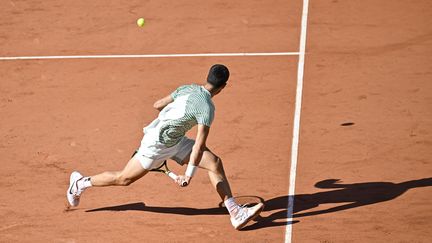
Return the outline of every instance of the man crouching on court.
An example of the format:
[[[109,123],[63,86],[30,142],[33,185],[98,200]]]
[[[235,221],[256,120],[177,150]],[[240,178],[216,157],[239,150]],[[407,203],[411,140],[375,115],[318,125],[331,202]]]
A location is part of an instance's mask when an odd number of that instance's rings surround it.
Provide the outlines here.
[[[179,175],[176,181],[180,186],[188,185],[191,181],[197,168],[201,168],[207,170],[212,184],[223,201],[230,215],[231,222],[235,229],[241,229],[251,220],[258,216],[264,205],[260,203],[252,207],[242,207],[235,202],[220,158],[206,147],[206,142],[214,116],[215,108],[211,98],[220,93],[226,86],[229,76],[229,69],[220,63],[211,67],[208,74],[207,82],[202,85],[193,84],[181,86],[169,95],[155,102],[154,107],[160,111],[159,116],[144,129],[144,136],[137,152],[121,171],[105,172],[92,176],[85,177],[75,170],[70,177],[70,185],[67,191],[67,198],[70,206],[78,206],[81,194],[89,187],[116,186],[127,186],[144,176],[152,169],[159,167],[166,159],[171,159],[182,165],[187,164],[185,175]],[[186,132],[197,125],[197,134],[195,140],[185,137]]]

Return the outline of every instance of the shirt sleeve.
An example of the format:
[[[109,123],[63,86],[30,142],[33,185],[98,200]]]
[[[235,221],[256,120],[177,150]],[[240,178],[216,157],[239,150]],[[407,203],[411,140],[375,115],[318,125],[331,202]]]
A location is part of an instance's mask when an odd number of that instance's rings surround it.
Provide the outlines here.
[[[214,109],[211,108],[213,107],[210,107],[206,105],[207,106],[202,106],[198,107],[197,112],[196,119],[198,124],[201,124],[210,127],[214,119]]]
[[[175,100],[177,97],[181,96],[188,87],[188,85],[185,85],[178,87],[175,91],[171,93],[171,97]]]

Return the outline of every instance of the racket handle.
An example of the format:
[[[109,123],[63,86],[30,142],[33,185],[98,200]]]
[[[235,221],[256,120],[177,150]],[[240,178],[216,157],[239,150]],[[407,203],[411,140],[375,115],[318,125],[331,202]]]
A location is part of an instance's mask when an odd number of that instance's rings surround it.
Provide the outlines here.
[[[174,173],[173,172],[169,172],[168,175],[168,176],[174,180],[175,182],[177,178],[177,175]]]
[[[170,171],[168,174],[168,176],[174,180],[175,181],[176,181],[178,176],[174,173]],[[183,182],[182,185],[184,187],[188,185],[188,183],[187,182]]]

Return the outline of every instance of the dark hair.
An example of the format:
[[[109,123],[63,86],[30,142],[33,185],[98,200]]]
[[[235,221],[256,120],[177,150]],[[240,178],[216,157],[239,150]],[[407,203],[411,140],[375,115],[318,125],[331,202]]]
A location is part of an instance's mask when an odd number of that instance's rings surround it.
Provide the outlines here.
[[[217,88],[220,87],[226,83],[229,77],[229,71],[227,67],[221,64],[215,64],[210,68],[207,79],[207,82]]]

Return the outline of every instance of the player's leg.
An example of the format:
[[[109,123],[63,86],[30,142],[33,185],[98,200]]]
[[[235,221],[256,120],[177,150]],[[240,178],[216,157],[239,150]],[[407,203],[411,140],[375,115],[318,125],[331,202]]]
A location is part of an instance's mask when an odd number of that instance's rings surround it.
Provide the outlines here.
[[[207,148],[203,152],[202,158],[199,165],[200,168],[207,170],[210,181],[213,186],[216,190],[222,200],[224,201],[232,197],[232,194],[230,186],[224,170],[222,160]],[[189,155],[184,162],[186,164],[189,160]]]
[[[124,168],[123,170],[119,171],[109,171],[98,174],[90,177],[91,185],[100,187],[105,186],[127,186],[139,179],[146,174],[149,170],[144,169],[139,160],[135,157],[130,159],[130,160]]]
[[[227,199],[232,197],[232,193],[227,179],[225,173],[221,159],[212,152],[206,147],[204,150],[199,166],[201,168],[207,170],[211,183],[218,193],[221,199],[224,201]],[[192,151],[195,141],[186,137],[184,137],[177,146],[177,152],[171,158],[179,163],[179,164],[184,165],[189,163],[190,155]]]
[[[235,229],[240,229],[246,225],[250,221],[259,215],[262,210],[264,206],[262,203],[260,203],[252,207],[242,207],[237,204],[232,196],[231,189],[223,167],[222,160],[216,155],[207,148],[205,148],[200,162],[199,167],[204,169],[208,171],[209,178],[213,186],[216,190],[223,201],[231,217],[231,222]],[[187,164],[190,158],[190,154],[183,160],[183,164]]]
[[[143,176],[148,172],[143,166],[140,161],[137,157],[132,157],[122,171],[108,171],[103,173],[88,177],[83,177],[80,173],[75,171],[71,174],[70,181],[70,185],[67,192],[67,197],[68,201],[71,206],[78,206],[80,199],[81,194],[88,188],[94,186],[127,186],[129,185]]]

